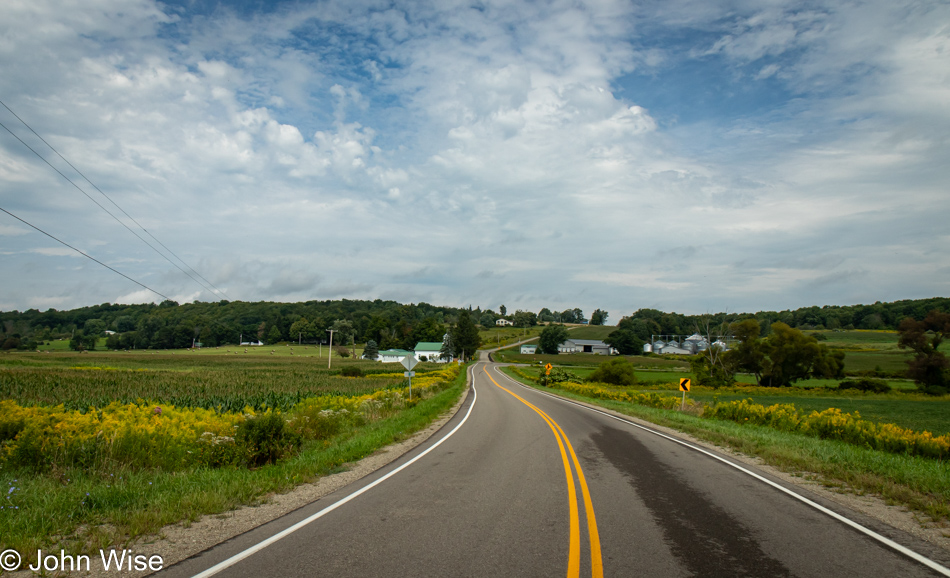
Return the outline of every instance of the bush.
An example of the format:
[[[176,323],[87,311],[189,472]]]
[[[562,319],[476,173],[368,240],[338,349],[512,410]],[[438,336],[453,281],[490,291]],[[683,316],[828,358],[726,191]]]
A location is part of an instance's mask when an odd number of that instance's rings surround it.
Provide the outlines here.
[[[541,367],[539,375],[538,382],[542,385],[550,387],[556,384],[569,382],[580,383],[581,379],[576,375],[559,367],[553,367],[549,375],[546,375],[544,367]]]
[[[929,395],[936,396],[941,396],[945,395],[949,392],[946,387],[935,385],[931,385],[923,388],[923,392]]]
[[[344,366],[341,370],[341,375],[348,377],[361,377],[364,375],[362,369],[357,366]]]
[[[602,363],[598,368],[587,377],[586,381],[591,382],[625,386],[635,385],[637,381],[633,364],[629,362],[624,358],[618,357]]]
[[[300,444],[300,436],[289,430],[281,414],[274,412],[269,412],[248,419],[239,427],[236,439],[246,449],[248,462],[251,466],[259,466],[269,463],[274,463],[286,453],[292,450]]]
[[[875,393],[885,393],[890,392],[892,388],[884,380],[869,378],[863,378],[855,380],[846,380],[839,383],[837,390],[846,390],[850,389]]]

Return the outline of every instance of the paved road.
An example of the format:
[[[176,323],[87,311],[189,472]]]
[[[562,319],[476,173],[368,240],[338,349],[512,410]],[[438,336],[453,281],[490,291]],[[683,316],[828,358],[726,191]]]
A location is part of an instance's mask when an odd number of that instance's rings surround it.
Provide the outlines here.
[[[165,570],[163,576],[193,576],[212,568],[220,576],[331,576],[338,577],[463,576],[761,576],[765,577],[936,576],[937,572],[722,461],[636,426],[523,387],[504,377],[493,363],[473,365],[474,386],[459,414],[429,441],[386,468],[300,510]],[[844,513],[918,552],[928,553],[928,547],[890,528]],[[308,519],[312,520],[263,548],[260,543]]]

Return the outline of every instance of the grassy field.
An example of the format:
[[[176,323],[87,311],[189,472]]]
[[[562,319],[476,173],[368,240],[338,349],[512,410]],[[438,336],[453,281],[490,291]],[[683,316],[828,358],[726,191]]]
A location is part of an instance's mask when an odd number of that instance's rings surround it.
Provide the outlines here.
[[[808,335],[821,335],[826,339],[822,341],[827,347],[845,352],[845,372],[849,375],[859,375],[865,372],[876,372],[880,376],[889,378],[893,388],[909,388],[906,382],[901,381],[912,355],[909,351],[898,348],[898,334],[893,331],[877,331],[855,330],[851,331],[807,331]],[[596,356],[579,354],[575,355],[522,355],[516,350],[503,350],[494,355],[497,361],[515,363],[535,364],[539,362],[574,368],[594,367],[604,360]],[[674,370],[686,377],[690,366],[687,361],[671,356],[663,358],[651,356],[627,356],[640,369],[659,369]],[[611,326],[577,326],[571,330],[571,337],[589,339],[602,339],[615,328]],[[818,380],[802,383],[811,387],[828,385]],[[950,351],[950,344],[944,342],[940,351]],[[739,375],[736,380],[746,382],[749,378]]]
[[[544,328],[542,325],[528,328],[500,327],[494,327],[489,329],[479,328],[479,333],[482,343],[482,349],[490,349],[515,343],[538,336]]]
[[[406,401],[401,377],[349,378],[329,373],[324,364],[313,359],[254,355],[208,355],[95,353],[20,353],[0,355],[0,399],[42,404],[36,411],[57,411],[48,404],[61,402],[81,407],[142,396],[151,401],[192,396],[196,407],[215,407],[213,411],[194,409],[209,416],[232,416],[246,422],[240,411],[228,413],[208,400],[252,399],[257,395],[278,397],[291,393],[309,396],[307,401],[282,414],[290,421],[311,428],[317,419],[340,419],[338,427],[318,436],[301,438],[298,448],[274,463],[248,468],[242,462],[215,466],[198,464],[181,469],[143,468],[112,461],[92,467],[53,463],[52,467],[10,467],[0,460],[0,485],[5,491],[0,510],[0,549],[11,547],[22,551],[63,548],[69,553],[85,553],[91,548],[120,546],[169,524],[264,501],[270,493],[284,492],[370,454],[421,429],[453,405],[465,389],[465,368],[461,367],[455,380],[415,394],[414,401]],[[191,409],[170,409],[157,416],[148,407],[149,421],[154,424],[190,413]],[[360,414],[331,410],[327,418],[320,400],[326,400],[330,408],[359,404]],[[421,385],[432,371],[448,367],[422,363],[416,367]],[[113,415],[100,412],[85,415],[106,425]],[[366,369],[382,367],[377,362],[348,362]],[[367,399],[369,391],[378,397],[361,404],[346,399]],[[403,371],[397,363],[384,369]],[[11,435],[0,426],[0,435]]]
[[[141,399],[181,406],[216,408],[235,412],[246,406],[254,408],[289,408],[302,399],[318,395],[359,395],[379,389],[403,384],[402,367],[399,363],[384,364],[368,360],[334,359],[332,370],[327,369],[326,360],[303,355],[271,356],[264,350],[254,355],[238,353],[211,355],[185,352],[159,352],[21,353],[0,355],[0,399],[11,399],[23,405],[64,405],[68,408],[84,410],[91,406],[101,407],[113,401],[128,403]],[[339,374],[344,367],[358,368],[366,377],[344,377]],[[433,371],[444,366],[423,362],[414,369],[419,373]],[[372,374],[395,374],[399,377],[378,378]]]
[[[574,339],[603,340],[612,332],[616,330],[616,326],[612,326],[606,325],[602,326],[590,325],[578,325],[568,324],[569,336]]]

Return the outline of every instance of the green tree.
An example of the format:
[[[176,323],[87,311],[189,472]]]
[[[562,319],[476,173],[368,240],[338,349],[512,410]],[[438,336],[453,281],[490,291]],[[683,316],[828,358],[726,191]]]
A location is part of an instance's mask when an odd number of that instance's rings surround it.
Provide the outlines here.
[[[378,343],[374,340],[368,340],[365,345],[363,354],[364,358],[374,360],[378,359],[379,355],[378,351]]]
[[[337,319],[331,327],[334,331],[333,336],[333,343],[342,346],[349,344],[354,336],[354,329],[351,321],[343,319]]]
[[[844,352],[830,350],[816,339],[782,322],[771,323],[769,336],[761,340],[759,322],[754,319],[747,319],[730,324],[730,330],[737,341],[724,357],[726,368],[753,373],[759,385],[779,387],[790,385],[796,381],[813,377],[843,378]]]
[[[464,360],[474,358],[477,350],[481,344],[481,340],[477,328],[472,320],[468,311],[463,309],[459,314],[459,317],[457,322],[450,332],[450,336],[455,356]]]
[[[542,331],[539,338],[539,349],[542,354],[550,354],[554,355],[558,354],[558,346],[568,339],[568,332],[567,328],[559,324],[552,324],[545,327]]]
[[[603,341],[615,348],[623,355],[642,355],[644,343],[648,341],[653,333],[644,320],[633,317],[624,317],[617,325],[617,329],[610,333]]]
[[[756,319],[746,319],[731,324],[728,329],[736,341],[732,344],[730,349],[725,356],[725,362],[736,370],[753,374],[759,384],[761,381],[765,354],[760,336],[761,327]]]
[[[574,308],[572,311],[573,318],[575,323],[581,323],[585,321],[584,317],[583,312],[580,308]]]
[[[586,381],[591,382],[604,383],[625,386],[635,385],[637,382],[634,365],[622,357],[616,357],[600,364],[587,378]]]
[[[513,322],[515,327],[529,327],[537,325],[537,316],[532,312],[517,310],[513,316]]]
[[[412,349],[420,342],[441,342],[446,332],[443,324],[438,321],[436,317],[427,317],[414,325],[407,336],[404,339],[402,344],[404,349]]]
[[[543,323],[551,322],[555,320],[555,315],[551,311],[551,310],[546,307],[541,309],[537,315],[540,322],[545,322]]]
[[[282,337],[279,329],[276,325],[272,326],[267,336],[267,344],[273,344],[278,343]]]
[[[933,309],[921,322],[907,317],[899,324],[899,348],[910,349],[914,352],[914,357],[908,363],[908,375],[917,383],[920,388],[932,393],[946,393],[946,389],[950,384],[950,362],[943,353],[938,350],[950,333],[950,315]]]
[[[643,352],[643,347],[644,343],[631,328],[622,327],[613,331],[604,338],[604,342],[618,350],[621,355],[641,355]]]
[[[451,332],[445,335],[439,357],[444,360],[451,360],[453,356],[454,348],[452,340]]]
[[[507,310],[505,305],[502,304],[499,309],[501,317],[502,316],[503,317],[507,314]]]
[[[596,309],[591,315],[590,324],[593,325],[605,325],[608,317],[608,313],[600,309]]]
[[[488,312],[484,312],[481,316],[479,320],[480,325],[486,328],[490,328],[495,326],[495,322],[496,318],[492,313]]]
[[[735,371],[728,365],[721,362],[717,363],[709,349],[694,356],[690,359],[691,370],[696,384],[704,386],[716,388],[732,386],[735,382]]]
[[[88,336],[103,337],[102,336],[106,328],[106,324],[100,319],[90,319],[85,322],[83,333]]]
[[[292,341],[313,341],[317,339],[315,328],[305,317],[301,317],[292,324],[289,330],[289,336]]]

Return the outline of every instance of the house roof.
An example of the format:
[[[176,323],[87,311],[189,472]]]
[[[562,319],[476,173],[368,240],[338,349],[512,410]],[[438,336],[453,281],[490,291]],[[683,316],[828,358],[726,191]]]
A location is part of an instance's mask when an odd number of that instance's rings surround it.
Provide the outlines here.
[[[443,344],[442,342],[418,342],[413,350],[417,352],[422,351],[432,351],[437,352],[441,351]]]
[[[404,357],[414,352],[401,349],[391,349],[387,350],[380,351],[377,353],[381,356],[385,355],[388,356],[402,356]]]
[[[592,346],[607,347],[607,344],[600,340],[593,340],[573,339],[569,339],[565,343],[569,342],[573,343],[577,345],[587,345]]]

